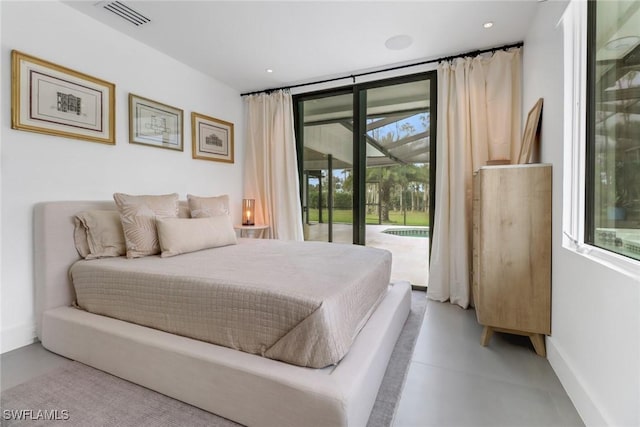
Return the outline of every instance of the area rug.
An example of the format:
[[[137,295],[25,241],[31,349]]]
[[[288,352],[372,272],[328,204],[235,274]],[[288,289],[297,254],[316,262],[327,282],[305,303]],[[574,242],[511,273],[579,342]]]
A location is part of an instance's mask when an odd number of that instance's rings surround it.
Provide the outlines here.
[[[236,427],[241,425],[234,422],[77,362],[71,361],[46,374],[14,387],[2,393],[0,400],[0,423],[1,427],[20,426],[46,426],[85,427],[97,426],[114,427],[152,427],[161,426],[182,427],[191,426]],[[389,427],[397,407],[426,307],[425,292],[413,291],[411,312],[393,351],[367,427]]]

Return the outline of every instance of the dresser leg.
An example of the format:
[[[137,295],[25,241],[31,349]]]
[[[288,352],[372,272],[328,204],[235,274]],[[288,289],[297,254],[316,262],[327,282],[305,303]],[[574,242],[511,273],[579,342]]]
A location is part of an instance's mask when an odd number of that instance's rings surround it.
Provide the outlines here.
[[[530,335],[529,336],[531,341],[537,354],[542,357],[546,357],[546,352],[544,336],[543,334],[532,334]]]
[[[488,326],[484,326],[484,328],[481,337],[481,345],[483,346],[487,346],[492,336],[494,331],[492,327]]]

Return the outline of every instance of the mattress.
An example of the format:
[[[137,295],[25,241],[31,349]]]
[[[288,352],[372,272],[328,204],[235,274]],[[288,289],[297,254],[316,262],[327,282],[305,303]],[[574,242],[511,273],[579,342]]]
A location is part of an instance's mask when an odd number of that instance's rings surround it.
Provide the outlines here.
[[[154,256],[136,259],[114,258],[78,261],[71,266],[70,274],[76,293],[78,307],[93,313],[107,316],[301,366],[320,368],[337,363],[345,356],[358,333],[387,291],[390,277],[391,255],[388,251],[367,247],[316,242],[291,242],[274,240],[240,239],[239,244],[165,258]]]

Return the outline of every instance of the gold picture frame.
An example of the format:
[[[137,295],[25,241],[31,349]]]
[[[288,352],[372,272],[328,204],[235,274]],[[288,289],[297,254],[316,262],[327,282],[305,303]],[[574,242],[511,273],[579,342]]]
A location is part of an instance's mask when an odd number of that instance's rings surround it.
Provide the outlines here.
[[[521,148],[518,159],[518,164],[523,164],[528,163],[535,148],[534,146],[538,146],[540,121],[543,102],[543,98],[539,98],[528,114],[523,136]]]
[[[14,129],[115,145],[115,84],[88,75],[18,51],[12,50],[12,121],[10,126]]]
[[[234,163],[234,125],[232,123],[197,113],[191,112],[192,136],[192,158],[198,159],[230,163]]]
[[[129,96],[129,142],[133,144],[139,144],[180,151],[184,151],[183,134],[183,110],[130,93]]]

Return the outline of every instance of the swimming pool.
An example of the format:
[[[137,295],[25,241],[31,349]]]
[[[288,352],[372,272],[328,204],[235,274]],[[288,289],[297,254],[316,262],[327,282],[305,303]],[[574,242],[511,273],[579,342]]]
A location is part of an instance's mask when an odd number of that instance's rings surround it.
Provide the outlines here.
[[[381,232],[388,234],[399,236],[410,237],[414,237],[429,238],[429,227],[417,227],[413,228],[392,228],[386,229]]]

